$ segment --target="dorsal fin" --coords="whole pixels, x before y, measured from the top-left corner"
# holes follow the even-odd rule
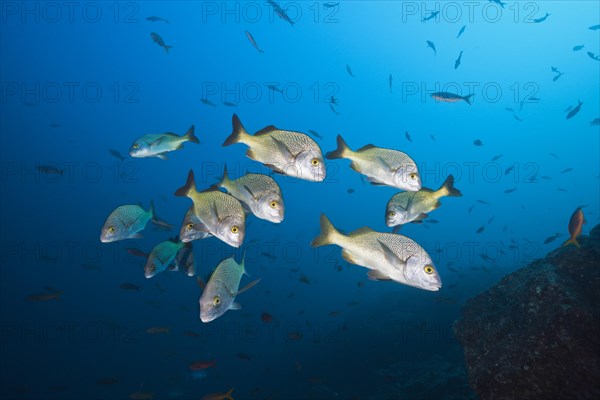
[[[273,125],[270,125],[263,128],[254,134],[254,136],[260,136],[278,130],[280,130]]]
[[[362,234],[375,232],[374,231],[374,230],[370,228],[365,226],[366,227],[363,227],[351,232],[349,235],[350,237],[354,237]]]
[[[372,144],[368,144],[362,147],[357,150],[358,152],[361,151],[372,149],[376,147],[376,146]]]

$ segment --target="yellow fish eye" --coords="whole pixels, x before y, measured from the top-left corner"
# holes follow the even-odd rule
[[[425,273],[429,274],[429,275],[433,274],[434,270],[434,268],[430,265],[426,265],[424,268]]]
[[[277,206],[277,202],[273,201],[270,203],[270,207],[273,208],[275,208]]]
[[[116,230],[114,226],[110,226],[108,229],[108,230],[110,233],[114,233]]]
[[[389,217],[393,217],[395,216],[395,212],[394,211],[390,211],[388,214]]]
[[[193,225],[194,224],[190,223],[188,224],[187,225],[188,230],[189,229],[193,229]]]
[[[416,173],[411,173],[410,176],[410,178],[414,180],[414,179],[418,178],[417,177]]]
[[[218,306],[220,303],[220,298],[217,296],[215,296],[213,300],[213,304],[214,306]]]
[[[134,149],[138,149],[139,148],[139,144],[135,143],[133,146]]]
[[[239,229],[237,226],[233,226],[231,229],[231,232],[235,234],[236,233],[238,233]]]
[[[311,160],[311,164],[314,166],[320,165],[319,164],[319,160],[315,158]]]

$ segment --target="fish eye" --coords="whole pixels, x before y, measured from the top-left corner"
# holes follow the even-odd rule
[[[411,173],[410,176],[410,178],[414,180],[414,179],[418,178],[417,177],[416,173]]]
[[[430,265],[426,265],[424,268],[425,273],[427,273],[429,275],[433,274],[434,270],[434,268]]]
[[[194,224],[190,223],[185,226],[189,229],[193,229],[193,225]]]
[[[108,229],[108,230],[110,233],[114,233],[116,230],[114,226],[110,226]]]
[[[394,217],[396,213],[394,211],[390,211],[388,214],[389,217]]]
[[[217,296],[215,296],[213,300],[213,304],[214,306],[218,306],[220,303],[220,298]]]
[[[311,164],[314,166],[315,166],[319,165],[320,161],[317,159],[315,158],[311,160]]]
[[[153,264],[151,267],[151,271],[153,272],[156,271],[157,268],[156,265]]]
[[[236,233],[238,233],[239,229],[237,226],[233,226],[231,229],[231,232],[235,234]]]
[[[132,146],[134,149],[138,149],[139,148],[139,144],[137,143],[136,143]]]
[[[277,202],[273,201],[270,203],[270,207],[273,208],[275,208],[277,206]]]

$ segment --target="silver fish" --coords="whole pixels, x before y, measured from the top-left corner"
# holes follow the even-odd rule
[[[140,158],[153,157],[157,157],[166,161],[166,153],[172,151],[182,149],[185,142],[200,143],[194,132],[194,126],[193,124],[183,136],[180,136],[170,132],[159,134],[148,134],[136,139],[130,149],[129,154],[133,157]]]
[[[152,202],[147,212],[140,205],[127,205],[119,206],[109,214],[101,230],[100,240],[104,243],[112,242],[129,238],[140,238],[143,236],[139,232],[143,230],[149,221],[154,218],[154,208]]]
[[[195,207],[191,206],[186,213],[180,230],[180,240],[185,243],[190,242],[194,240],[200,240],[213,236],[208,232],[206,227],[194,213],[194,208]]]
[[[145,278],[151,278],[157,274],[167,269],[175,259],[176,256],[180,249],[184,246],[183,242],[173,239],[171,239],[160,243],[153,248],[144,268]]]

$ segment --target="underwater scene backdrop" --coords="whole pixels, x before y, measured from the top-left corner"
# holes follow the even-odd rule
[[[3,399],[476,399],[480,397],[469,380],[464,352],[452,329],[466,301],[598,224],[600,189],[600,4],[593,1],[404,1],[276,2],[270,1],[4,2],[0,4],[1,143],[0,394]],[[184,241],[187,225],[199,239]]]

